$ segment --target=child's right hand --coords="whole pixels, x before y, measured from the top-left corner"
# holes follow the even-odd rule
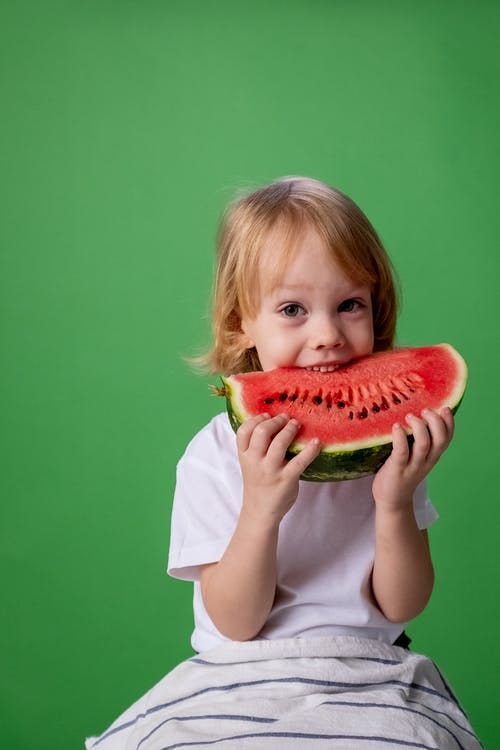
[[[315,457],[319,454],[321,447],[320,440],[314,440],[308,443],[301,452],[289,460],[285,456],[301,425],[284,414],[271,418],[267,413],[245,421],[237,431],[236,441],[244,486],[243,509],[255,518],[279,523],[294,503],[298,494],[300,476]]]

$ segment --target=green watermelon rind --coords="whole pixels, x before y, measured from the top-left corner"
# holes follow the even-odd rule
[[[333,451],[323,450],[309,465],[300,477],[302,480],[315,482],[338,481],[356,479],[375,474],[387,460],[392,450],[392,441],[371,447],[347,451]],[[227,406],[229,418],[232,427],[235,433],[243,422],[232,408],[231,400],[227,397]],[[286,455],[289,460],[300,452],[302,448],[294,448],[293,443]],[[408,439],[410,446],[413,442],[413,435],[409,434]],[[460,405],[461,401],[451,410],[454,414]]]
[[[392,451],[392,440],[390,439],[386,442],[379,442],[375,445],[369,446],[364,446],[351,450],[328,450],[328,446],[324,446],[321,452],[309,465],[300,477],[302,480],[315,482],[338,481],[356,479],[375,474],[387,459]],[[248,416],[237,411],[234,407],[232,398],[233,392],[230,384],[226,378],[222,378],[223,386],[222,390],[225,396],[228,416],[232,427],[235,433]],[[303,449],[303,445],[292,444],[287,452],[286,457],[290,460]],[[450,408],[454,415],[462,402],[464,393],[466,374],[465,374],[460,398],[456,404]],[[410,431],[407,436],[410,447],[413,442],[413,436]]]
[[[376,473],[389,456],[392,449],[392,443],[386,443],[377,446],[350,451],[339,451],[333,452],[323,451],[314,459],[301,476],[302,480],[320,482],[356,479]],[[301,451],[288,450],[287,455],[289,459]]]

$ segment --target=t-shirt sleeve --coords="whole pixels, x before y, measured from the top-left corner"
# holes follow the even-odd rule
[[[199,577],[199,566],[220,560],[236,527],[241,503],[241,481],[234,441],[234,434],[220,418],[202,430],[188,448],[178,464],[171,522],[170,545],[168,563],[168,573],[173,577],[185,580],[196,581]]]
[[[418,527],[423,530],[430,527],[439,517],[438,513],[429,499],[427,491],[427,484],[425,480],[418,485],[418,486],[414,496],[414,512]]]

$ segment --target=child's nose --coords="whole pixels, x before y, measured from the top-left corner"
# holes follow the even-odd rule
[[[311,332],[310,343],[312,348],[316,349],[321,348],[336,348],[344,345],[344,338],[341,328],[336,320],[325,316],[317,320]]]

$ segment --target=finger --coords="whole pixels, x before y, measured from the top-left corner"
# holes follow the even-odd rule
[[[273,437],[269,446],[268,455],[271,460],[275,460],[281,463],[285,459],[285,454],[291,444],[295,438],[301,427],[300,423],[295,419],[290,419]]]
[[[274,417],[265,419],[256,424],[249,439],[248,449],[255,451],[260,456],[264,456],[267,452],[271,442],[275,436],[285,425],[290,418],[285,414],[281,414]]]
[[[270,418],[270,414],[261,414],[247,420],[240,425],[237,431],[236,436],[237,446],[240,451],[244,451],[248,449],[251,437],[257,425],[265,420]]]
[[[453,429],[453,422],[451,422],[451,430],[449,423],[441,414],[429,409],[425,409],[422,413],[422,416],[426,421],[431,437],[433,443],[445,446],[450,442]]]
[[[408,463],[410,452],[407,435],[401,424],[395,423],[392,428],[392,440],[393,446],[391,454],[391,460],[403,468]]]
[[[412,430],[414,441],[411,450],[411,457],[422,463],[427,457],[431,448],[431,437],[425,420],[413,414],[408,414],[406,417],[406,421]]]
[[[446,425],[450,442],[453,437],[455,426],[454,416],[452,410],[448,406],[441,409],[439,413]]]
[[[298,478],[318,455],[321,451],[321,443],[319,439],[315,438],[306,444],[300,452],[289,461],[284,471],[289,477],[294,477]]]
[[[428,460],[432,461],[435,463],[448,446],[451,440],[453,433],[453,416],[451,412],[442,414],[431,410],[423,410],[422,415],[426,421],[431,439],[431,446],[428,455]]]

